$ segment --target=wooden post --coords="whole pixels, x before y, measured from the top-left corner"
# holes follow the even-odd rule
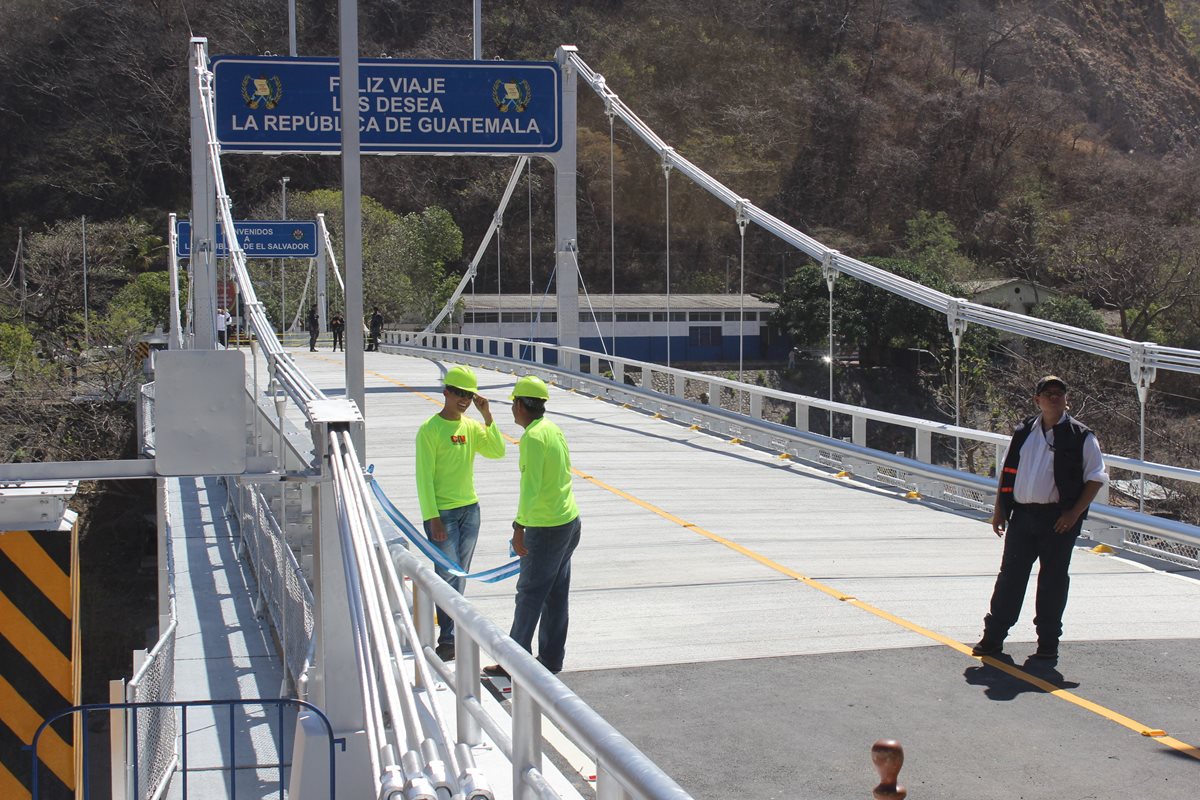
[[[897,783],[899,773],[904,761],[903,749],[898,741],[890,739],[881,739],[874,743],[871,749],[872,762],[880,776],[881,783],[873,790],[873,800],[903,800],[908,796],[905,788]]]

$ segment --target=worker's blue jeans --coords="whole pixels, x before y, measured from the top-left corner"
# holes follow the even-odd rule
[[[569,618],[568,605],[571,574],[571,557],[580,540],[581,520],[577,517],[570,522],[556,527],[527,527],[523,538],[528,554],[521,557],[520,572],[516,588],[515,611],[509,636],[530,653],[534,631],[538,630],[538,660],[552,673],[558,673],[563,667]]]
[[[429,522],[424,520],[423,525],[427,538],[449,558],[461,566],[464,572],[469,572],[480,529],[480,508],[478,502],[463,507],[438,511],[447,535],[446,539],[440,542],[432,540]],[[454,642],[454,620],[439,608],[437,614],[439,625],[439,643]],[[459,576],[452,576],[447,570],[435,565],[435,572],[461,594],[465,593],[466,578]]]

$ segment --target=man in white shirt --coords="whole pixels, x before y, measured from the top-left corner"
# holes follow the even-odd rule
[[[223,347],[227,346],[227,335],[228,328],[232,320],[224,308],[218,308],[216,316],[216,328],[219,344]]]
[[[994,656],[1003,652],[1003,642],[1013,624],[1017,622],[1034,560],[1040,562],[1034,623],[1039,637],[1035,658],[1056,659],[1069,587],[1068,570],[1073,549],[1088,508],[1108,478],[1096,434],[1067,413],[1067,386],[1060,377],[1049,375],[1038,381],[1033,399],[1040,412],[1019,424],[1004,458],[991,523],[996,536],[1005,538],[1002,562],[984,624],[984,635],[971,651],[977,656]]]

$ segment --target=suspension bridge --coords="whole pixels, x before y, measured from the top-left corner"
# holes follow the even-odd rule
[[[1188,699],[1200,659],[1198,528],[1098,501],[1076,556],[1061,662],[1026,662],[1034,632],[1022,622],[1003,657],[971,657],[1001,550],[986,521],[995,487],[989,479],[934,462],[938,448],[966,441],[1001,452],[1006,435],[807,397],[686,370],[671,360],[672,306],[664,309],[665,360],[653,363],[579,347],[578,236],[574,228],[574,118],[579,82],[660,157],[663,174],[683,176],[727,205],[739,232],[754,224],[822,265],[831,296],[842,278],[867,281],[944,315],[957,349],[967,325],[982,325],[1127,363],[1142,403],[1158,370],[1200,373],[1200,353],[1093,333],[951,298],[830,249],[722,185],[659,138],[573,48],[561,47],[552,63],[562,123],[555,150],[533,148],[556,168],[556,313],[554,338],[519,340],[446,332],[443,322],[471,280],[498,224],[490,228],[454,297],[423,331],[385,331],[377,352],[364,353],[362,331],[350,329],[344,354],[284,347],[263,310],[236,236],[229,243],[229,268],[243,297],[253,343],[216,346],[215,229],[237,230],[223,172],[217,82],[204,40],[192,40],[193,199],[189,307],[174,297],[169,349],[154,355],[154,379],[139,396],[142,458],[133,461],[3,466],[0,478],[13,483],[131,477],[155,479],[160,496],[160,638],[138,661],[132,681],[114,683],[111,703],[56,712],[24,730],[31,784],[11,792],[93,791],[85,757],[90,715],[110,718],[112,796],[479,798],[861,797],[879,780],[869,763],[871,741],[894,736],[910,749],[903,777],[914,797],[1193,796],[1200,717]],[[554,384],[548,410],[569,438],[584,532],[576,563],[566,672],[553,677],[504,634],[512,605],[512,584],[472,584],[462,599],[437,578],[406,537],[416,505],[412,468],[414,431],[437,407],[442,372],[457,362],[478,367],[483,395],[502,401],[519,375],[538,374]],[[484,520],[476,565],[504,564],[518,477],[513,458],[478,465]],[[345,289],[348,319],[362,319],[361,250],[349,212],[344,263],[324,248]],[[1200,470],[1110,454],[1108,468],[1136,475],[1200,482]],[[433,651],[435,604],[457,621],[457,659],[444,663]],[[881,425],[912,435],[907,456],[884,446]],[[507,669],[512,682],[481,680],[483,653]],[[277,102],[281,90],[263,77],[249,100]],[[292,148],[357,155],[358,141]],[[529,156],[520,155],[499,207],[498,221]],[[357,78],[342,78],[342,108],[355,108]],[[528,94],[517,84],[495,95],[512,106]],[[834,418],[848,422],[848,440],[830,437]],[[61,719],[80,721],[64,746]]]

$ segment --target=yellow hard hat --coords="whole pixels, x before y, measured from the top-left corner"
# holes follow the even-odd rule
[[[517,381],[511,394],[510,399],[521,397],[533,398],[545,400],[549,400],[549,392],[546,383],[541,379],[535,376],[526,376],[521,378]]]
[[[444,382],[445,386],[450,386],[474,393],[478,393],[478,384],[477,379],[473,371],[468,366],[456,366],[448,370],[444,378]]]

